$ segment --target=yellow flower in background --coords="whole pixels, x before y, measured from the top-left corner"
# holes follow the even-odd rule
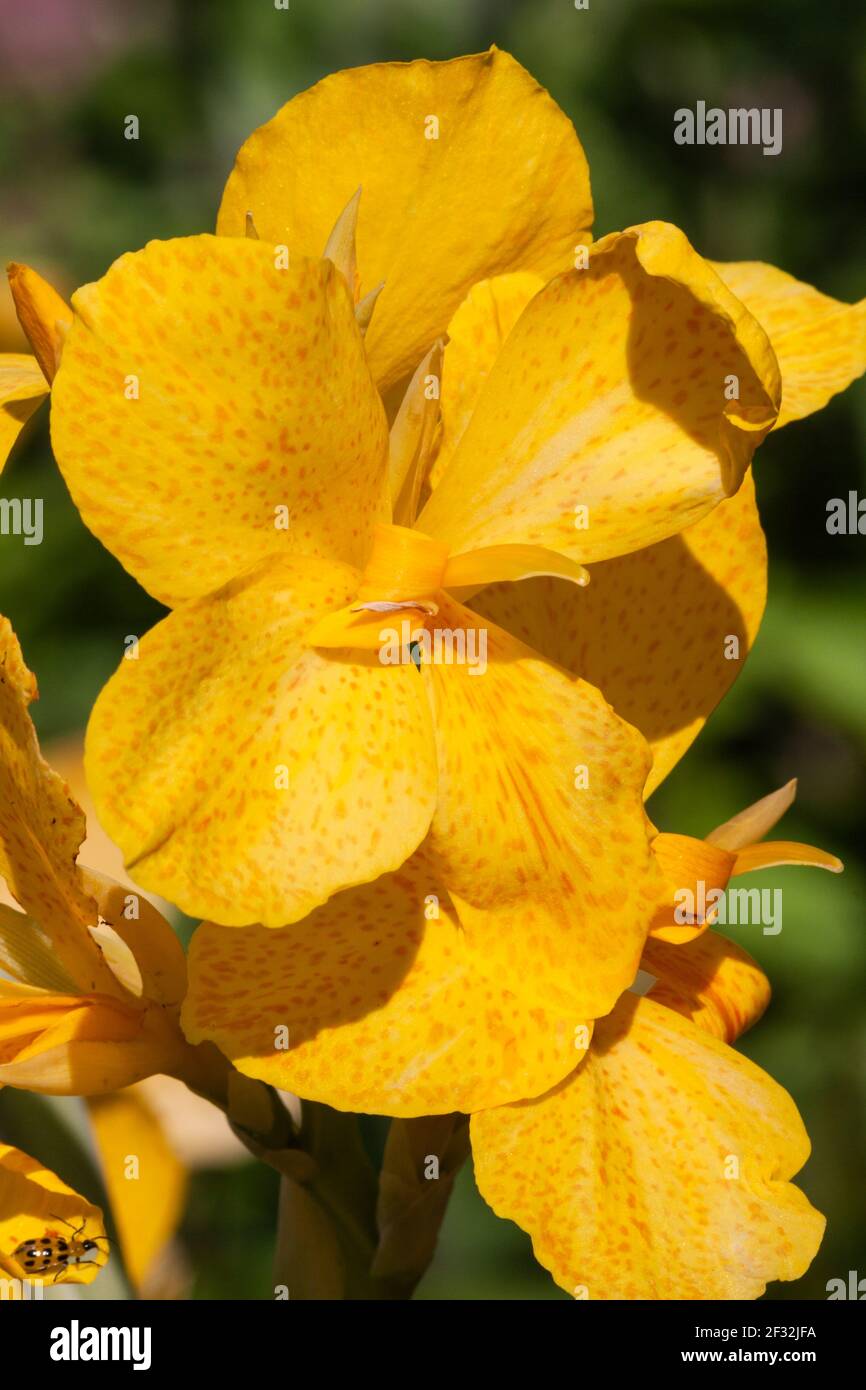
[[[0,904],[0,1084],[51,1094],[101,1094],[163,1070],[203,1086],[213,1062],[187,1045],[178,1027],[179,1006],[186,988],[186,965],[182,947],[168,924],[147,900],[97,873],[80,868],[75,860],[84,834],[84,817],[63,782],[42,760],[27,708],[36,694],[35,680],[22,661],[20,649],[8,621],[0,618],[0,873],[22,912]]]
[[[0,1298],[8,1296],[5,1277],[22,1283],[52,1285],[59,1282],[90,1285],[109,1257],[102,1212],[75,1192],[36,1160],[10,1145],[0,1143]]]
[[[158,1282],[167,1244],[175,1234],[182,1214],[188,1185],[188,1173],[158,1118],[143,1096],[134,1088],[89,1098],[87,1105],[124,1265],[130,1283],[141,1297],[149,1297]]]

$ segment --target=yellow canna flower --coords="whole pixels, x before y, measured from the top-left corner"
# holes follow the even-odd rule
[[[273,931],[258,927],[239,932],[205,923],[194,934],[183,1023],[191,1042],[214,1041],[244,1073],[338,1108],[404,1116],[469,1111],[478,1187],[497,1213],[513,1219],[533,1236],[537,1256],[562,1286],[582,1298],[755,1298],[770,1280],[799,1278],[817,1250],[824,1222],[789,1181],[806,1160],[810,1147],[793,1102],[770,1078],[728,1046],[762,1013],[769,999],[769,982],[747,954],[715,932],[681,931],[682,946],[650,936],[640,964],[653,978],[647,999],[626,990],[606,1017],[583,1026],[554,998],[533,1007],[471,950],[446,894],[428,911],[435,883],[422,850],[398,873],[334,898],[304,923]],[[712,845],[728,844],[728,858],[774,824],[794,796],[791,784],[713,832]],[[667,873],[694,866],[700,841],[676,862],[670,843],[686,837],[661,836],[655,841]],[[834,858],[797,846],[796,861],[842,868]],[[768,845],[760,851],[767,864],[794,860],[787,847]]]
[[[86,522],[174,613],[143,640],[137,661],[125,661],[96,706],[89,731],[89,775],[100,817],[141,880],[190,912],[234,925],[296,921],[335,892],[403,864],[426,836],[468,930],[490,928],[503,945],[517,904],[535,915],[542,959],[552,958],[566,929],[578,947],[581,1013],[609,1006],[631,974],[640,946],[634,903],[621,903],[618,884],[628,882],[640,897],[648,863],[643,827],[634,816],[644,775],[639,746],[608,714],[593,689],[564,679],[490,625],[480,625],[454,597],[497,579],[547,572],[583,579],[582,561],[625,551],[676,531],[737,486],[756,442],[775,417],[775,363],[762,332],[675,229],[653,224],[598,243],[589,267],[555,280],[529,307],[506,374],[478,404],[482,425],[468,429],[452,465],[413,526],[411,461],[422,476],[429,421],[417,406],[418,375],[393,425],[389,480],[388,433],[345,284],[328,261],[275,269],[272,248],[260,240],[190,238],[121,259],[101,282],[80,292],[52,399],[54,450]],[[413,615],[422,636],[488,640],[491,661],[483,683],[433,660],[420,680],[408,659],[386,668],[368,650],[382,634],[383,612]],[[587,912],[615,894],[621,910],[616,940],[599,953],[580,941]],[[724,402],[715,367],[692,364],[703,339],[740,374],[741,401]],[[661,349],[678,365],[670,379],[655,375]],[[575,509],[594,513],[589,539],[575,528]],[[556,728],[534,719],[538,707],[557,708]],[[590,783],[576,799],[573,778],[584,767]],[[506,720],[516,735],[507,751],[498,738]],[[273,526],[281,510],[292,518],[288,533]],[[153,457],[175,460],[158,476]]]
[[[590,1015],[609,1006],[633,972],[641,945],[643,880],[651,870],[639,802],[645,771],[640,747],[588,686],[570,681],[486,623],[481,625],[445,591],[539,568],[575,572],[578,562],[539,545],[485,546],[449,561],[447,545],[408,527],[377,523],[378,492],[386,486],[385,428],[345,289],[326,262],[275,272],[261,242],[196,239],[152,248],[118,263],[100,285],[81,293],[54,393],[54,447],[86,517],[157,592],[179,605],[120,670],[96,706],[89,733],[91,785],[101,818],[145,886],[158,888],[188,911],[234,924],[295,920],[334,891],[400,865],[426,834],[468,930],[490,931],[507,960],[513,908],[532,896],[541,963],[559,957],[563,932],[575,940],[575,973],[582,982],[570,1005]],[[273,293],[291,288],[279,342],[291,349],[297,417],[285,443],[316,460],[286,473],[278,492],[259,463],[252,506],[262,516],[289,495],[299,511],[297,552],[275,533],[244,527],[235,486],[203,496],[198,485],[170,480],[161,491],[134,474],[166,419],[162,401],[177,391],[156,361],[165,347],[184,354],[185,405],[195,417],[208,395],[217,416],[228,408],[228,385],[217,370],[225,350],[196,328],[193,285],[206,297],[239,293],[238,313],[267,323]],[[381,604],[416,610],[426,630],[488,639],[490,666],[482,683],[465,668],[431,665],[422,683],[410,662],[385,668],[365,651],[371,629],[381,631]],[[157,512],[172,526],[180,517],[178,488],[187,492],[188,516],[210,515],[208,553],[184,559],[157,533]],[[635,404],[656,442],[670,429],[670,448],[704,468],[708,455],[668,412]],[[644,241],[656,257],[672,247],[700,283],[705,278],[697,259],[670,229],[651,228],[623,238],[624,256]],[[118,352],[128,364],[152,343],[151,390],[133,404],[118,390]],[[312,436],[326,369],[330,394],[344,405]],[[177,313],[155,288],[174,280],[190,314],[179,337]],[[258,374],[230,416],[255,424]],[[366,431],[375,453],[364,472],[344,472]],[[640,507],[625,497],[609,510],[609,536]],[[211,468],[199,436],[188,441],[190,470]],[[605,925],[604,899],[621,909],[615,943]],[[244,572],[214,593],[215,565]],[[195,369],[201,389],[192,390],[192,358],[201,348],[218,356]],[[342,331],[325,334],[315,326],[326,305]],[[555,726],[534,719],[545,705],[560,711]],[[326,485],[323,469],[331,450],[340,469]],[[589,784],[575,797],[574,774],[586,767]],[[256,559],[259,539],[282,552]],[[507,720],[515,733],[509,747],[498,740]],[[284,387],[273,370],[274,413]],[[746,452],[753,434],[731,427]],[[621,902],[623,880],[635,889],[632,902]],[[91,460],[77,489],[83,447]],[[153,308],[170,319],[147,326]],[[179,591],[163,587],[171,567]],[[136,301],[144,319],[130,327]],[[531,459],[514,466],[517,483]],[[566,987],[551,977],[544,992]]]
[[[84,817],[60,778],[42,760],[27,707],[38,692],[7,619],[0,619],[0,871],[22,912],[0,904],[0,1084],[51,1094],[101,1094],[161,1071],[204,1085],[213,1060],[188,1046],[179,1029],[179,1006],[186,988],[185,954],[169,925],[147,901],[100,874],[80,868],[75,860],[84,834]]]
[[[10,1283],[51,1286],[56,1283],[90,1284],[109,1258],[102,1212],[64,1183],[59,1177],[22,1151],[0,1143],[0,1297],[28,1296]]]
[[[582,269],[565,270],[587,241],[591,209],[584,155],[568,121],[512,58],[497,51],[444,64],[383,65],[334,76],[290,104],[243,148],[220,209],[219,236],[153,245],[118,262],[102,281],[81,291],[55,390],[52,431],[56,454],[85,520],[153,593],[176,610],[107,686],[90,723],[89,766],[99,813],[141,880],[191,912],[229,923],[296,921],[332,894],[404,863],[428,832],[463,916],[494,911],[471,825],[496,819],[520,832],[502,839],[506,863],[542,822],[509,782],[484,806],[454,733],[476,728],[471,754],[486,756],[489,721],[466,707],[471,686],[433,665],[427,673],[435,708],[409,666],[381,670],[370,658],[386,619],[468,644],[479,626],[456,601],[492,581],[543,573],[582,579],[584,562],[612,564],[694,526],[741,483],[754,447],[776,418],[777,364],[762,329],[676,229],[653,223],[599,241]],[[565,271],[527,305],[455,438],[444,412],[450,455],[415,522],[438,429],[423,386],[438,379],[436,341],[478,279],[515,274],[538,288],[553,271]],[[505,638],[492,630],[496,666],[520,677],[522,710],[540,698]],[[383,389],[414,374],[389,432],[369,371]],[[384,279],[363,348],[355,313]],[[557,755],[563,769],[594,761],[578,740]],[[623,812],[583,801],[588,821]],[[498,895],[509,908],[520,899],[513,878]],[[574,685],[560,697],[585,723]],[[562,870],[573,884],[582,880],[571,853]],[[323,248],[350,284],[327,263],[304,260]],[[489,128],[500,131],[502,157],[490,151]],[[439,136],[424,137],[431,110]],[[579,843],[580,813],[567,838]]]

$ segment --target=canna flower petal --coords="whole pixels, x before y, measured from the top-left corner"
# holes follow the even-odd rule
[[[841,872],[844,867],[839,858],[818,848],[789,841],[756,843],[774,827],[793,803],[796,795],[797,779],[791,779],[787,784],[747,808],[714,830],[706,837],[707,843],[734,854],[733,876],[764,868],[785,865],[795,865],[824,868],[832,872]]]
[[[119,988],[87,928],[97,922],[97,905],[83,887],[75,858],[85,833],[84,817],[65,784],[43,761],[27,707],[38,694],[35,679],[24,664],[20,647],[7,619],[0,617],[0,874],[27,915],[35,919],[49,938],[61,966],[81,990],[116,994]]]
[[[2,903],[0,910],[0,982],[3,974],[12,982],[44,989],[56,994],[73,994],[77,988],[75,982],[64,969],[57,958],[50,936],[29,916]]]
[[[121,1088],[156,1072],[180,1072],[192,1059],[174,1018],[156,1005],[102,995],[57,995],[22,983],[0,981],[0,1083],[47,1094],[66,1095],[90,1095]]]
[[[682,756],[737,675],[758,631],[766,598],[766,548],[750,469],[737,493],[678,536],[593,566],[590,589],[579,595],[559,583],[542,580],[491,587],[471,598],[472,606],[542,654],[599,687],[620,715],[643,732],[654,752],[647,792],[648,796]],[[498,277],[474,287],[449,324],[441,400],[443,441],[429,475],[435,489],[470,419],[483,386],[521,312],[543,286],[539,276],[516,274]],[[484,550],[450,561],[452,574],[463,561],[478,564]],[[737,637],[740,658],[728,660],[729,637]],[[524,578],[519,572],[498,578]],[[501,549],[518,554],[520,546]]]
[[[436,486],[466,429],[486,381],[508,337],[527,305],[544,287],[543,277],[527,272],[515,272],[482,281],[473,286],[448,325],[441,396],[442,441],[430,474],[431,488]]]
[[[453,554],[495,544],[532,543],[556,550],[584,564],[631,552],[678,533],[738,490],[752,455],[777,416],[779,371],[764,331],[675,227],[653,222],[603,239],[591,249],[588,267],[558,277],[530,302],[499,354],[459,444],[417,522],[422,531],[448,544]],[[737,399],[725,398],[736,378]]]
[[[190,986],[181,1019],[189,1041],[214,1041],[243,1073],[340,1109],[403,1116],[467,1111],[544,1091],[572,1069],[584,1050],[572,1011],[541,1005],[524,994],[517,971],[507,983],[487,971],[422,850],[397,872],[334,897],[302,923],[275,931],[253,926],[239,932],[205,923],[195,931],[190,950]]]
[[[615,716],[597,690],[550,665],[517,641],[442,595],[439,617],[447,629],[466,631],[466,650],[486,644],[486,668],[431,663],[421,666],[430,687],[439,758],[439,795],[428,844],[469,940],[477,946],[483,970],[516,993],[532,994],[539,1005],[572,1012],[576,1020],[604,1015],[633,979],[646,933],[647,905],[661,889],[653,856],[647,852],[647,826],[642,811],[642,790],[647,768],[646,746],[638,734]]]
[[[775,841],[750,846],[737,853],[732,876],[771,867],[788,866],[820,867],[839,874],[844,868],[842,861],[836,856],[819,848],[795,842],[785,841]]]
[[[94,1240],[95,1244],[87,1259],[68,1266],[59,1276],[54,1270],[40,1282],[90,1284],[108,1260],[108,1253],[102,1212],[35,1159],[9,1145],[0,1144],[0,1270],[14,1278],[40,1281],[40,1276],[26,1265],[26,1256],[15,1253],[26,1240],[40,1240],[47,1235],[68,1241],[73,1231],[80,1231],[80,1239]]]
[[[373,65],[335,73],[292,100],[244,143],[225,189],[217,226],[221,235],[242,238],[249,211],[264,242],[288,244],[293,253],[320,256],[334,226],[358,185],[362,190],[358,212],[357,253],[361,298],[385,281],[366,339],[375,380],[385,388],[415,369],[475,281],[510,270],[536,271],[546,279],[574,263],[574,245],[587,241],[593,215],[587,162],[571,123],[542,88],[511,56],[495,50],[442,62]]]
[[[677,1013],[651,1000],[627,995],[597,1028],[589,1053],[571,1077],[539,1100],[474,1114],[471,1129],[478,1189],[495,1211],[531,1233],[536,1257],[562,1287],[582,1299],[757,1299],[771,1280],[799,1278],[820,1244],[825,1220],[789,1180],[809,1157],[809,1140],[791,1098],[751,1062]]]
[[[72,309],[50,284],[29,266],[13,262],[7,268],[9,284],[20,324],[30,342],[47,384],[53,382],[60,361],[64,340],[72,321]]]
[[[0,474],[23,426],[48,395],[45,378],[35,358],[25,354],[0,354]]]
[[[18,991],[19,998],[8,985],[4,990],[0,1007],[0,1043],[3,1049],[3,1062],[0,1075],[5,1082],[13,1075],[15,1064],[55,1047],[84,1041],[91,1042],[122,1043],[134,1038],[141,1032],[141,1017],[137,1009],[109,996],[53,995],[41,992],[33,993],[31,987],[25,987],[26,993]]]
[[[130,894],[129,889],[96,870],[84,868],[83,875],[85,884],[97,903],[100,922],[108,925],[121,939],[132,956],[138,974],[136,994],[163,1005],[180,1005],[187,987],[186,957],[180,941],[162,914],[141,894]],[[129,915],[129,908],[134,908],[134,915]]]
[[[844,865],[836,856],[815,847],[788,841],[749,843],[747,836],[764,833],[777,822],[792,803],[796,790],[796,781],[792,780],[782,788],[759,801],[719,827],[703,840],[680,834],[664,832],[656,835],[652,848],[666,886],[650,925],[650,936],[673,945],[690,942],[718,918],[720,900],[732,878],[764,868],[789,865],[819,867],[834,873],[843,872]]]
[[[822,409],[832,396],[843,390],[866,370],[866,298],[852,305],[835,300],[772,265],[758,262],[718,263],[713,267],[766,330],[779,364],[783,385],[781,406],[775,429]]]
[[[214,594],[176,610],[141,640],[138,661],[125,661],[99,697],[91,717],[86,748],[88,776],[99,817],[144,888],[156,887],[189,914],[239,926],[257,920],[276,927],[304,916],[334,892],[399,866],[414,851],[428,828],[435,804],[436,764],[429,709],[422,682],[413,666],[387,667],[364,653],[322,654],[307,644],[315,622],[357,592],[358,574],[345,566],[289,556],[267,561]]]
[[[28,266],[12,263],[7,268],[10,287],[20,325],[31,342],[35,356],[23,354],[0,354],[0,473],[22,428],[45,398],[59,363],[65,333],[71,321],[72,311],[52,286]]]
[[[366,558],[374,521],[388,516],[387,424],[367,366],[346,283],[330,262],[294,261],[289,269],[276,268],[273,246],[202,236],[149,244],[143,251],[121,257],[102,279],[73,295],[75,316],[52,393],[52,441],[59,466],[85,522],[148,590],[168,606],[206,594],[269,555],[290,556],[295,550],[354,563]]]
[[[32,1049],[0,1065],[0,1084],[49,1095],[66,1096],[98,1095],[121,1089],[156,1073],[180,1074],[183,1063],[182,1046],[167,1039],[163,1048],[139,1026],[137,1034],[113,1039],[78,1037],[52,1043],[39,1050]],[[91,1022],[94,1030],[102,1028],[103,1021],[90,1010],[83,1010],[72,1019],[83,1027]]]
[[[649,796],[683,756],[737,676],[758,632],[766,601],[767,549],[756,504],[751,469],[738,492],[680,535],[636,552],[592,566],[590,585],[579,591],[560,580],[543,578],[487,588],[471,600],[472,609],[491,619],[544,656],[598,687],[620,716],[643,732],[654,757],[645,792]],[[730,637],[738,639],[739,659],[728,659]]]
[[[771,831],[795,801],[797,787],[797,778],[789,780],[785,785],[749,806],[712,831],[705,837],[708,843],[734,853],[756,843]]]
[[[709,931],[685,944],[676,946],[649,937],[642,960],[642,968],[657,978],[647,997],[683,1015],[699,1028],[731,1044],[762,1016],[770,1000],[770,983],[757,963],[738,945],[715,931]]]
[[[172,1149],[156,1116],[140,1095],[130,1089],[88,1099],[88,1106],[112,1214],[118,1233],[125,1269],[134,1287],[145,1294],[148,1277],[165,1246],[175,1233],[183,1211],[188,1179],[187,1171]],[[130,1178],[129,1163],[130,1154],[138,1160],[134,1177]]]
[[[430,461],[436,450],[436,445],[441,426],[438,396],[429,387],[441,379],[443,347],[440,339],[423,358],[410,382],[390,430],[390,455],[389,474],[393,521],[395,525],[411,526],[416,518],[421,488],[429,470]]]

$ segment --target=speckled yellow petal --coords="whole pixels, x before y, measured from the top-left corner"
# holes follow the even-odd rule
[[[474,1114],[471,1129],[478,1189],[498,1214],[514,1221],[532,1235],[535,1255],[559,1285],[578,1298],[642,1300],[755,1299],[772,1280],[800,1278],[820,1244],[825,1221],[789,1180],[809,1157],[809,1141],[791,1098],[751,1062],[672,1011],[650,1000],[626,996],[610,1017],[599,1024],[587,1059],[571,1077],[541,1100]]]
[[[457,448],[419,518],[418,527],[459,551],[508,542],[544,545],[585,564],[629,553],[678,533],[738,490],[753,452],[775,420],[779,390],[778,368],[763,330],[674,226],[651,223],[603,239],[591,250],[588,268],[559,276],[531,301],[500,351]]]
[[[274,249],[264,243],[203,236],[151,244],[118,260],[104,278],[73,296],[76,314],[52,393],[52,440],[58,463],[85,522],[149,591],[169,605],[210,592],[268,554],[315,553],[355,563],[365,559],[375,518],[388,518],[386,420],[367,367],[346,284],[329,260],[313,263],[297,258],[288,269],[276,268]]]
[[[319,256],[336,221],[357,186],[362,186],[356,238],[361,297],[385,281],[366,339],[378,382],[387,386],[412,370],[442,331],[472,285],[485,277],[515,270],[536,271],[545,278],[573,264],[575,244],[585,241],[593,218],[587,165],[573,127],[549,96],[512,57],[493,48],[487,53],[438,62],[377,64],[335,73],[295,98],[244,143],[226,187],[218,220],[220,234],[243,237],[246,211],[252,211],[260,237],[311,256]]]
[[[112,1213],[117,1230],[126,1271],[136,1289],[141,1290],[146,1283],[149,1270],[175,1232],[182,1213],[187,1185],[187,1172],[169,1144],[158,1120],[141,1096],[130,1090],[89,1099],[88,1105]]]
[[[575,1022],[605,1014],[633,979],[647,927],[647,905],[661,889],[641,802],[648,752],[640,736],[616,717],[596,690],[554,667],[491,624],[484,624],[445,597],[434,624],[453,632],[464,631],[465,665],[433,660],[422,668],[431,688],[439,756],[439,798],[428,842],[469,939],[477,945],[483,966],[496,980],[546,1006],[573,1011]],[[478,660],[485,646],[486,668]]]
[[[739,491],[682,534],[635,553],[591,566],[591,582],[583,591],[549,578],[493,587],[472,599],[471,605],[544,655],[598,686],[620,715],[641,730],[653,750],[653,765],[646,788],[649,796],[682,757],[740,671],[759,628],[766,597],[767,558],[750,469]]]
[[[99,817],[144,888],[158,892],[190,914],[234,926],[259,921],[274,927],[298,919],[338,890],[398,867],[414,850],[427,831],[435,800],[435,757],[427,698],[415,667],[381,665],[376,654],[320,651],[307,646],[307,636],[323,613],[343,606],[357,590],[358,574],[347,567],[308,559],[270,560],[208,598],[182,606],[142,639],[137,660],[124,660],[96,703],[88,730],[86,754],[88,777]]]
[[[853,305],[838,301],[771,265],[759,262],[715,263],[714,268],[762,325],[768,335],[777,358],[782,376],[782,403],[775,429],[817,411],[866,370],[866,297]]]
[[[578,1032],[571,1012],[541,1006],[496,978],[481,973],[471,945],[422,851],[396,873],[337,896],[298,925],[271,932],[255,926],[238,932],[204,923],[194,934],[190,952],[190,985],[182,1020],[190,1041],[214,1040],[242,1071],[305,1097],[348,1110],[407,1116],[471,1110],[542,1091],[569,1072],[584,1051],[590,1029]]]
[[[97,921],[96,904],[83,887],[76,859],[85,831],[84,817],[62,780],[43,761],[27,707],[37,695],[36,680],[24,664],[20,647],[8,620],[0,616],[0,873],[17,901],[50,938],[59,961],[81,990],[117,993],[118,986],[86,928]]]
[[[431,487],[438,483],[468,424],[482,389],[508,335],[528,303],[545,286],[542,277],[528,272],[517,272],[484,280],[472,287],[448,325],[448,341],[444,356],[441,399],[442,433],[440,447],[430,473]]]
[[[657,979],[647,996],[658,1003],[683,1015],[701,1029],[731,1044],[761,1017],[770,1000],[770,983],[758,965],[742,948],[719,933],[709,930],[687,944],[674,945],[649,938],[640,965]]]
[[[30,342],[46,382],[52,383],[60,361],[64,339],[72,320],[72,309],[49,283],[29,266],[13,262],[7,268],[8,280],[19,321]]]
[[[53,1271],[40,1277],[46,1282],[90,1284],[109,1258],[102,1211],[69,1187],[55,1174],[21,1151],[5,1144],[0,1144],[0,1269],[13,1278],[37,1280],[40,1276],[26,1265],[27,1255],[15,1253],[25,1241],[49,1236],[68,1241],[77,1230],[80,1239],[94,1240],[95,1247],[83,1262],[69,1265],[59,1276]]]
[[[23,426],[48,394],[45,378],[35,358],[24,354],[0,354],[0,473]]]

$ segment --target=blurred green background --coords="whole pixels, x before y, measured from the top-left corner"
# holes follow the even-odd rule
[[[33,263],[67,291],[102,274],[114,257],[149,240],[212,229],[223,183],[242,139],[294,94],[334,69],[382,59],[443,58],[497,44],[518,56],[572,117],[590,160],[599,234],[653,217],[677,222],[701,251],[718,259],[767,259],[843,300],[866,294],[863,151],[866,146],[866,14],[845,0],[595,0],[582,12],[569,0],[293,0],[287,12],[267,0],[153,0],[147,6],[113,0],[0,0],[0,254]],[[866,571],[863,538],[826,535],[826,500],[866,486],[866,383],[861,381],[817,416],[771,437],[758,454],[755,476],[771,554],[770,603],[762,632],[736,687],[650,808],[657,825],[698,835],[796,774],[801,789],[784,834],[837,851],[848,865],[842,878],[796,868],[755,881],[784,888],[784,930],[772,938],[745,927],[730,931],[769,969],[775,1002],[743,1048],[795,1095],[815,1148],[801,1184],[829,1221],[828,1236],[811,1270],[798,1284],[771,1286],[769,1298],[824,1298],[827,1279],[866,1272],[866,1046],[863,816],[866,793]],[[0,608],[11,617],[42,690],[35,718],[43,740],[79,730],[127,635],[145,630],[160,611],[83,528],[51,460],[44,410],[26,431],[3,479],[3,494],[45,498],[45,541],[39,548],[0,538]],[[197,1171],[183,1230],[197,1297],[269,1298],[275,1188],[265,1170],[245,1166]],[[466,1171],[450,1209],[436,1261],[422,1284],[421,1297],[466,1299],[564,1298],[532,1260],[524,1235],[486,1210]],[[680,148],[673,143],[673,111],[702,99],[709,104],[783,107],[784,153],[769,159],[757,148]],[[60,1163],[64,1136],[46,1121],[39,1157]],[[10,302],[0,300],[0,349],[15,349]],[[123,139],[123,118],[139,115],[140,141]],[[6,1096],[0,1120],[24,1113]]]

